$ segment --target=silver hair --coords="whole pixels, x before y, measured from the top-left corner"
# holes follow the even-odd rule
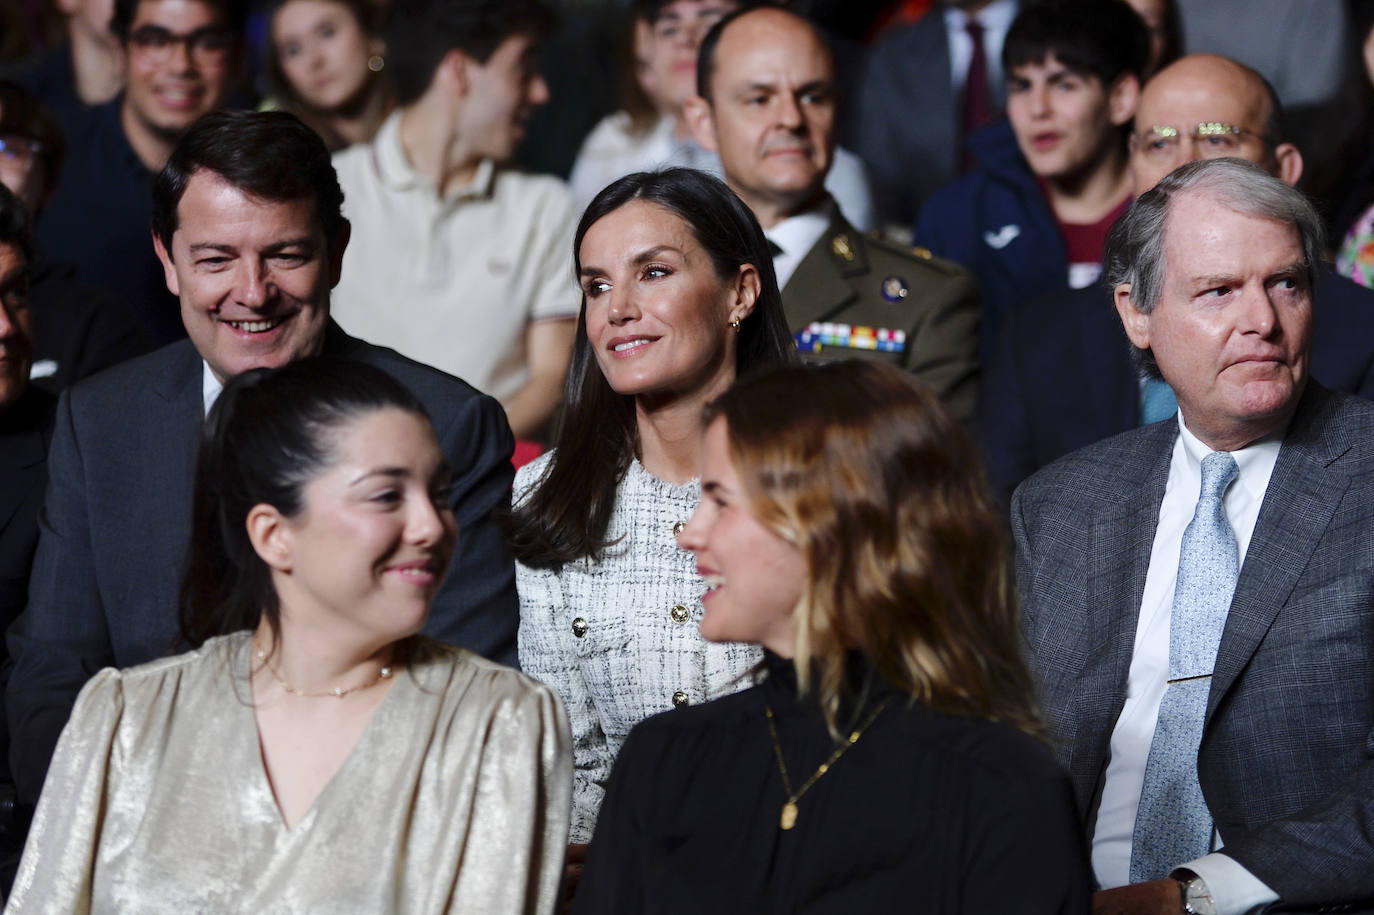
[[[1248,160],[1237,158],[1224,158],[1191,162],[1170,173],[1151,190],[1141,195],[1111,229],[1105,246],[1103,279],[1109,287],[1130,284],[1130,305],[1147,315],[1161,299],[1165,280],[1165,233],[1173,199],[1182,192],[1192,191],[1211,195],[1227,208],[1243,214],[1292,225],[1297,230],[1304,253],[1305,280],[1309,289],[1314,288],[1325,245],[1324,227],[1314,207],[1302,193]],[[1161,377],[1150,351],[1132,347],[1136,364],[1151,377]]]

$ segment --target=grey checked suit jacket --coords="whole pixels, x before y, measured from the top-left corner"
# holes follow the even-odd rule
[[[171,653],[177,638],[178,585],[189,541],[194,462],[203,418],[203,362],[189,341],[178,342],[85,380],[62,394],[48,466],[49,479],[26,611],[7,633],[13,664],[5,694],[12,734],[11,760],[21,801],[35,802],[57,738],[85,681],[104,666],[128,667]],[[518,612],[513,562],[490,516],[509,501],[513,439],[500,404],[452,376],[349,336],[331,322],[324,342],[324,353],[368,362],[404,383],[426,407],[453,472],[459,543],[448,575],[431,609],[425,633],[508,663],[514,663]]]
[[[1228,854],[1275,890],[1287,905],[1309,906],[1374,898],[1374,599],[1374,404],[1309,383],[1280,451],[1239,578],[1219,649],[1198,760],[1200,783]],[[1169,420],[1111,438],[1065,457],[1033,476],[1017,490],[1011,505],[1024,628],[1057,754],[1072,775],[1081,811],[1090,814],[1107,763],[1111,733],[1122,709],[1141,599],[1178,423]]]

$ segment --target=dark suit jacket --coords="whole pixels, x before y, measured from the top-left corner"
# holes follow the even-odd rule
[[[38,515],[46,479],[46,457],[52,434],[56,396],[30,386],[9,409],[0,413],[0,621],[6,625],[21,613],[26,603],[30,568],[38,536]]]
[[[991,484],[1005,505],[1016,485],[1040,468],[1070,452],[1138,425],[1139,386],[1127,339],[1108,292],[1098,286],[1046,295],[1013,308],[1004,322],[992,360],[984,367],[977,425]],[[1317,283],[1314,301],[1312,376],[1328,387],[1374,399],[1374,292],[1327,270]]]
[[[129,309],[104,289],[77,278],[74,265],[39,256],[33,265],[30,293],[35,372],[34,383],[56,395],[78,380],[149,351]]]
[[[203,362],[189,341],[181,341],[76,384],[61,396],[28,608],[7,636],[14,663],[6,701],[14,740],[11,758],[22,800],[35,800],[58,736],[83,683],[102,667],[134,665],[171,653],[177,640],[178,586],[189,539],[194,460],[203,417]],[[404,383],[425,404],[454,473],[459,545],[450,572],[432,607],[425,633],[514,664],[518,621],[513,564],[490,514],[509,500],[513,440],[500,404],[453,377],[347,335],[331,324],[324,351],[376,365]]]
[[[1309,384],[1282,445],[1240,575],[1218,652],[1198,760],[1200,783],[1228,854],[1270,886],[1287,904],[1313,905],[1374,897],[1374,710],[1374,403]],[[1129,432],[1075,453],[1039,472],[1018,489],[1011,505],[1024,628],[1059,760],[1069,769],[1081,809],[1088,814],[1108,761],[1110,736],[1123,706],[1141,599],[1178,424],[1172,419]]]
[[[27,599],[29,578],[39,531],[38,518],[46,476],[46,457],[52,435],[56,396],[30,386],[10,408],[0,413],[0,624],[7,626],[23,612]],[[8,749],[8,728],[0,720],[0,748]],[[9,782],[9,766],[0,759],[0,782]],[[0,645],[0,671],[8,666],[8,654]]]
[[[904,227],[913,225],[924,198],[959,174],[961,144],[961,98],[952,90],[948,36],[939,4],[915,23],[889,29],[873,47],[859,83],[855,148],[866,165],[881,219]],[[994,109],[1002,109],[1005,86],[995,78],[989,88]]]
[[[929,251],[902,247],[861,234],[836,209],[829,228],[798,265],[781,294],[790,329],[797,334],[813,322],[830,322],[906,332],[905,348],[901,353],[824,347],[816,354],[803,350],[804,356],[827,358],[871,357],[897,364],[925,382],[959,418],[968,420],[972,416],[977,394],[979,325],[982,314],[978,290],[971,274],[954,263],[932,256]],[[892,279],[899,283],[905,294],[894,297]]]

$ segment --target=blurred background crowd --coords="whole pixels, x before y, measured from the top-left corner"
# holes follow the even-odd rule
[[[570,807],[570,851],[542,862],[545,903],[575,885],[617,755],[645,717],[726,695],[793,643],[771,631],[698,631],[704,598],[729,607],[728,574],[703,572],[702,555],[727,566],[736,557],[709,536],[723,484],[703,473],[702,410],[753,370],[856,357],[889,365],[775,377],[716,429],[714,450],[758,427],[804,385],[822,439],[858,414],[813,380],[850,374],[871,411],[857,453],[895,426],[878,407],[910,401],[967,492],[951,511],[970,531],[919,571],[936,577],[965,556],[997,637],[967,656],[1005,657],[1013,696],[962,710],[1039,734],[997,543],[1015,489],[1039,469],[1091,443],[1198,408],[1194,380],[1131,332],[1135,290],[1122,290],[1127,258],[1163,271],[1164,215],[1135,232],[1158,243],[1103,259],[1142,208],[1200,180],[1258,189],[1299,212],[1303,255],[1264,278],[1266,291],[1311,293],[1311,370],[1321,389],[1374,397],[1374,2],[1366,0],[648,0],[547,3],[531,0],[0,0],[0,267],[0,433],[33,436],[33,474],[13,490],[16,564],[0,569],[13,775],[21,821],[31,810],[76,693],[95,670],[159,658],[174,637],[171,617],[187,530],[194,432],[233,378],[319,353],[373,361],[420,399],[389,394],[417,440],[431,558],[400,571],[429,584],[406,639],[420,628],[450,551],[457,558],[425,633],[522,669],[557,690],[572,726],[542,776],[561,786],[547,838],[558,847]],[[1162,851],[1137,874],[1128,824],[1156,792],[1136,786],[1127,808],[1098,820],[1097,885],[1131,885],[1213,849],[1211,819],[1200,818],[1196,849]],[[1256,899],[1301,898],[1331,868],[1318,856],[1305,871],[1260,860],[1238,884]],[[390,663],[361,685],[302,692],[262,661],[283,692],[302,700],[386,690]],[[1364,857],[1333,897],[1369,896]],[[1306,382],[1307,324],[1298,340],[1293,405]],[[1356,723],[1367,730],[1366,705],[1326,689]],[[880,650],[898,613],[882,606],[872,632]],[[814,565],[873,534],[861,523]],[[788,786],[781,831],[791,830],[801,793]],[[1282,818],[1312,799],[1287,796],[1263,817]],[[607,874],[605,864],[584,899],[611,898]],[[156,354],[68,391],[79,380],[154,350]],[[892,453],[889,481],[923,463]],[[1237,881],[1197,874],[1235,899]],[[1076,720],[1049,695],[1048,721]],[[440,445],[458,480],[433,471]],[[1150,738],[1132,744],[1143,779]],[[1363,665],[1329,682],[1364,684]],[[1229,204],[1191,214],[1208,226]],[[798,596],[771,609],[789,621]],[[760,593],[800,575],[783,569]],[[1281,770],[1277,788],[1308,783]],[[884,673],[911,698],[929,695]],[[558,725],[551,699],[530,693]],[[1064,858],[1079,851],[1068,823]]]

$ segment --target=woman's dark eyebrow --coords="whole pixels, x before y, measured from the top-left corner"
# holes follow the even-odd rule
[[[638,265],[652,260],[665,252],[672,252],[682,256],[681,250],[671,245],[658,245],[640,252],[632,258],[632,262]],[[583,266],[580,271],[580,276],[594,276],[608,272],[602,268],[594,266]]]
[[[409,470],[402,467],[379,467],[365,471],[350,482],[348,486],[353,486],[365,481],[370,478],[376,476],[383,476],[398,479],[403,479],[409,475]]]

